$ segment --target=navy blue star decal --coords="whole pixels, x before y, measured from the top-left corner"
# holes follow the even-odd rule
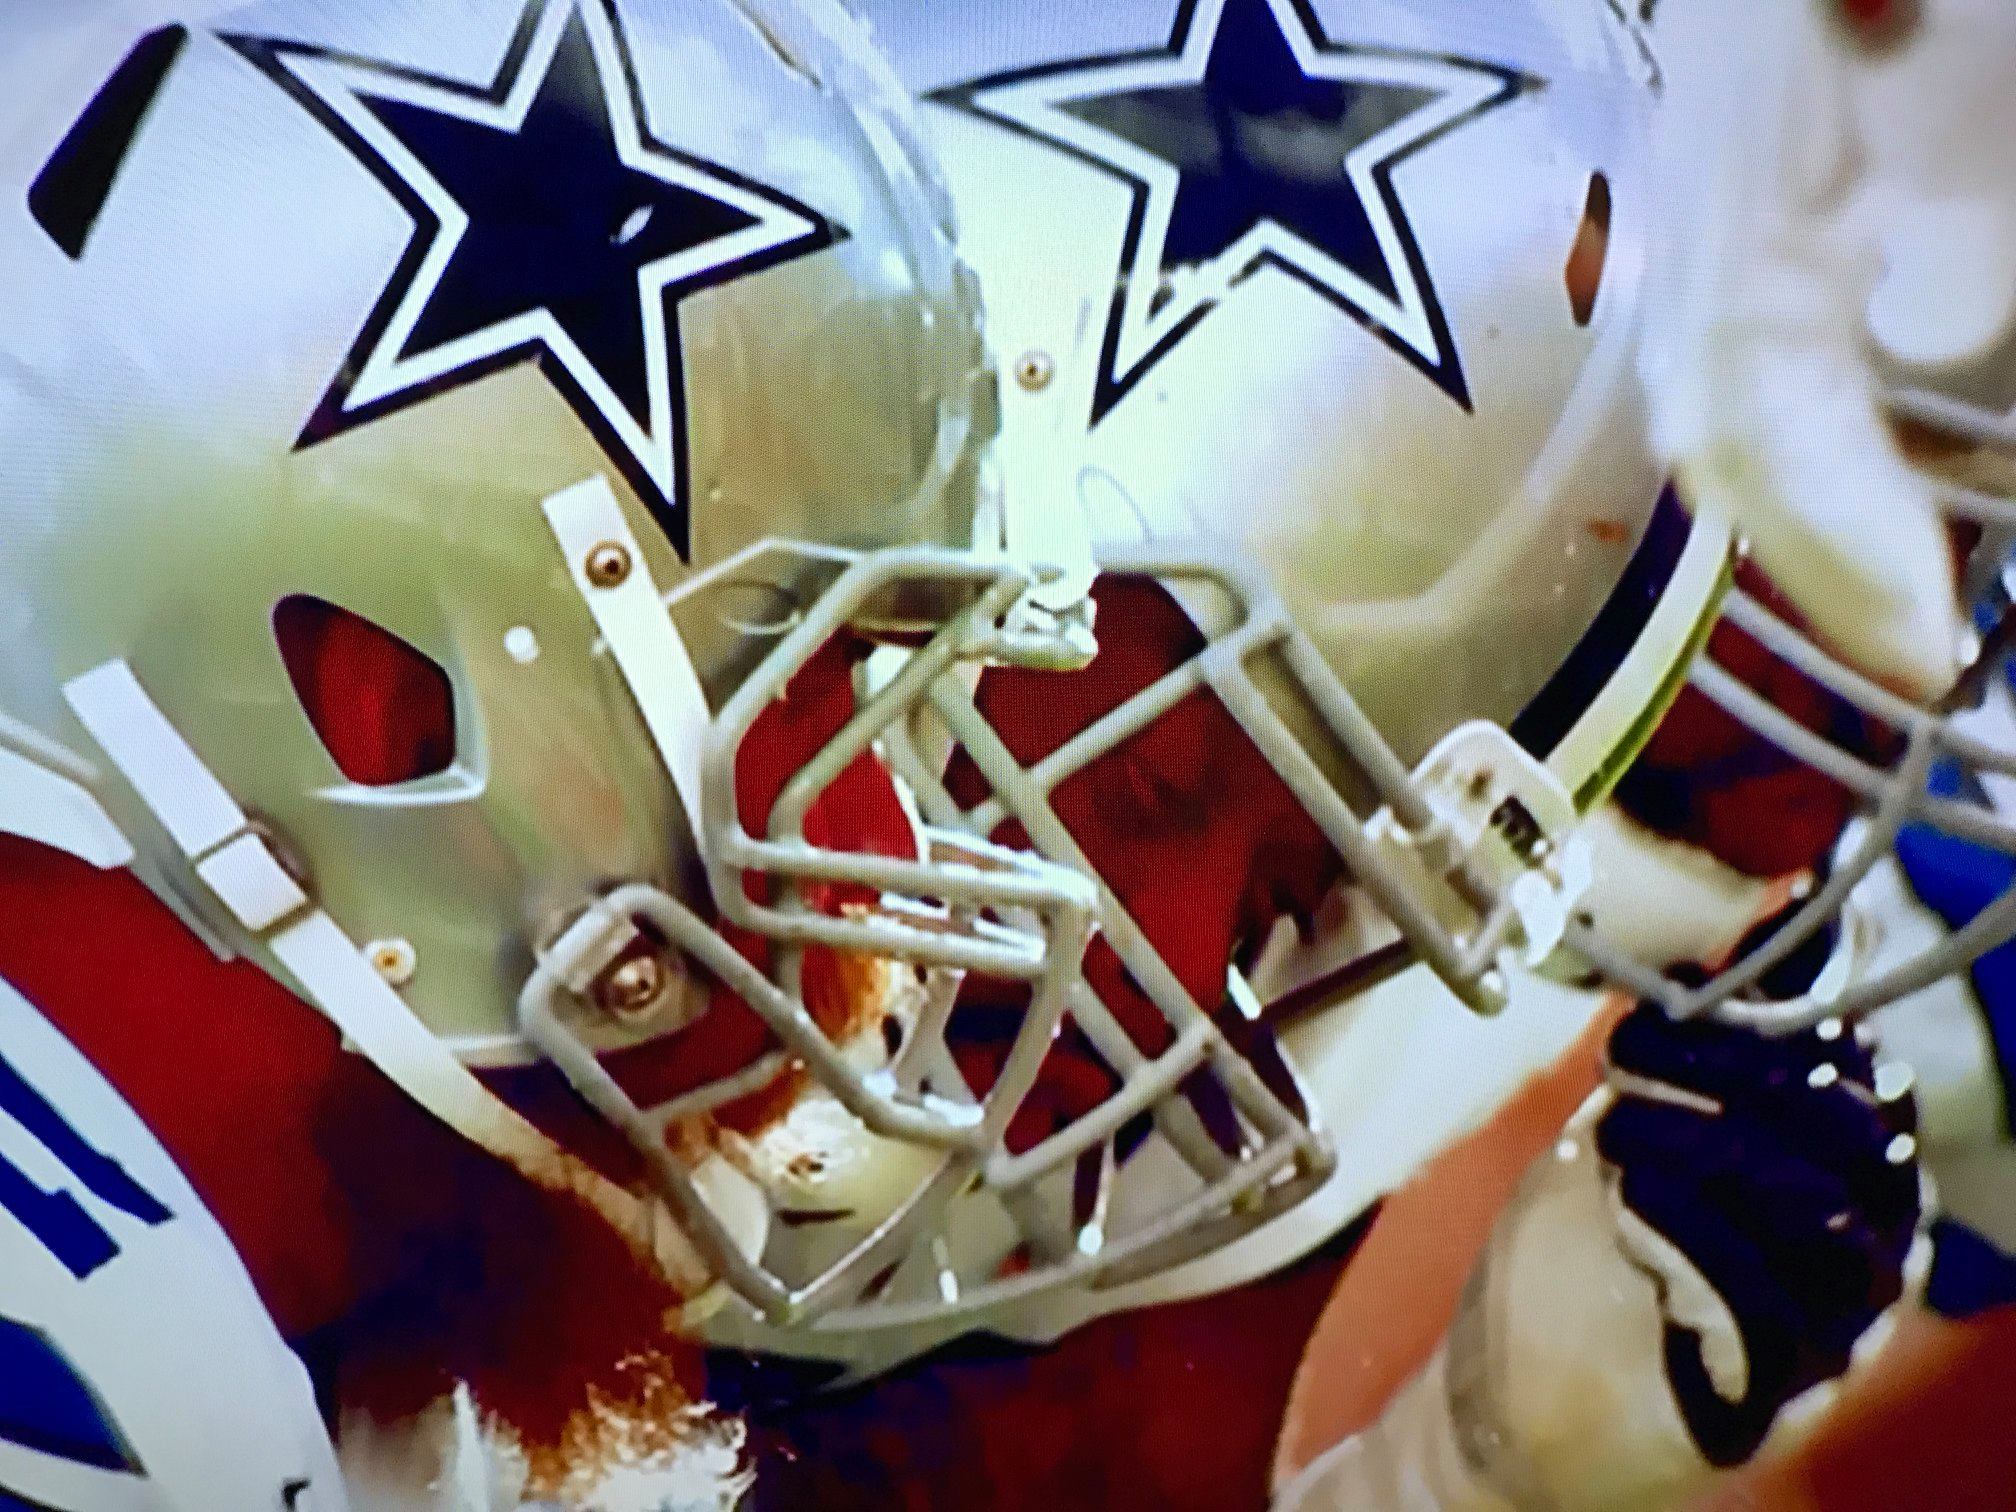
[[[934,97],[1070,153],[1126,182],[1135,196],[1105,338],[1093,420],[1104,415],[1243,280],[1269,266],[1300,280],[1368,328],[1467,410],[1471,405],[1461,361],[1393,180],[1394,169],[1419,150],[1537,84],[1530,77],[1480,62],[1330,41],[1305,0],[1180,0],[1168,47],[1141,53],[1056,63],[959,85]]]
[[[361,335],[296,442],[304,448],[515,363],[534,360],[581,417],[685,557],[688,547],[684,385],[677,317],[681,299],[696,291],[831,245],[844,233],[804,205],[652,137],[625,35],[606,0],[530,0],[494,82],[479,87],[381,62],[280,41],[240,36],[225,39],[284,88],[349,148],[413,216],[416,231]]]

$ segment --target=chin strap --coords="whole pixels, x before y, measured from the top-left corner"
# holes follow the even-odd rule
[[[635,701],[679,799],[696,849],[703,833],[700,809],[701,755],[711,717],[700,680],[637,541],[606,478],[598,475],[545,499],[542,508],[575,585]]]
[[[74,856],[99,869],[108,870],[130,864],[134,858],[132,846],[85,787],[23,755],[0,744],[0,835],[13,835]]]
[[[208,893],[285,969],[352,1046],[413,1100],[454,1131],[501,1159],[539,1186],[576,1195],[619,1231],[652,1253],[674,1283],[690,1296],[707,1286],[712,1277],[688,1239],[658,1209],[574,1159],[482,1083],[419,1019],[333,919],[316,904],[275,854],[269,842],[144,690],[126,662],[115,659],[69,682],[63,692],[75,714],[168,834]]]

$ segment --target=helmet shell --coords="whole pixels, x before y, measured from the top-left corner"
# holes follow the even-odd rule
[[[896,86],[838,7],[732,0],[303,4],[280,2],[224,11],[145,39],[84,19],[52,39],[42,7],[15,8],[0,25],[0,280],[9,290],[0,375],[0,711],[90,761],[96,752],[63,703],[66,681],[120,659],[241,805],[272,831],[352,939],[405,941],[417,964],[406,995],[430,1027],[459,1043],[507,1036],[534,948],[615,878],[679,887],[694,871],[682,808],[561,558],[541,501],[587,477],[608,477],[659,587],[670,590],[764,539],[854,548],[972,540],[976,452],[987,416],[974,291],[951,249],[947,207]],[[426,311],[397,351],[379,338],[416,282],[464,276],[451,259],[548,222],[572,175],[607,173],[611,139],[654,215],[711,196],[754,242],[702,243],[677,270],[639,269],[634,317],[648,347],[661,277],[664,346],[636,358],[665,381],[665,406],[626,448],[608,402],[583,392],[616,359],[561,360],[568,266],[535,266],[554,291],[506,332],[429,337]],[[447,769],[387,787],[348,781],[311,726],[275,639],[275,607],[301,596],[327,602],[398,638],[442,669],[452,690],[456,743]],[[704,688],[725,697],[756,633],[789,613],[807,558],[770,551],[724,594],[687,605],[679,623]],[[418,123],[482,140],[518,177],[524,225],[456,227],[469,190],[451,153],[423,163]],[[145,105],[102,203],[80,216],[67,156],[99,113]],[[165,838],[130,792],[108,781],[99,796],[146,853]],[[373,362],[395,364],[389,395],[364,402]],[[222,943],[244,943],[192,901]],[[656,234],[645,216],[609,235]]]
[[[1065,16],[974,0],[870,0],[863,8],[926,109],[958,199],[962,246],[986,289],[989,337],[1002,364],[1008,489],[1082,501],[1097,544],[1146,541],[1255,564],[1403,758],[1413,761],[1465,719],[1511,725],[1570,657],[1642,543],[1663,478],[1647,446],[1633,363],[1644,286],[1645,124],[1654,99],[1634,43],[1597,0],[1521,0],[1502,6],[1231,0],[1119,0]],[[1305,193],[1333,219],[1362,213],[1383,242],[1377,253],[1312,231]],[[1285,47],[1315,92],[1287,103],[1256,57]]]

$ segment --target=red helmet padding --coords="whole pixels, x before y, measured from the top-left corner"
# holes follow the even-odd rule
[[[1240,945],[1259,939],[1281,915],[1306,916],[1340,873],[1335,853],[1260,751],[1214,695],[1197,693],[1057,787],[1052,807],[1085,854],[1197,1003],[1213,1010],[1223,1001],[1226,970]],[[1100,652],[1084,670],[1063,674],[1008,668],[989,671],[980,684],[978,704],[1018,762],[1032,766],[1085,728],[1201,652],[1204,641],[1183,607],[1154,579],[1107,575],[1094,585]],[[1011,1132],[1011,1146],[1023,1149],[1099,1102],[1114,1084],[1076,1032],[1060,1040]],[[1152,1054],[1167,1047],[1171,1031],[1106,942],[1099,938],[1087,957],[1087,978],[1139,1047]],[[989,794],[980,773],[961,755],[947,777],[953,796],[970,808]],[[989,1084],[986,1061],[997,1067],[1006,1046],[959,1046]],[[1023,843],[1020,825],[1009,824],[995,837],[1008,844]]]
[[[455,762],[456,740],[453,687],[444,669],[408,643],[362,617],[320,599],[296,595],[283,600],[272,613],[276,641],[304,713],[339,770],[352,783],[374,787],[391,786],[440,774]]]
[[[783,697],[766,708],[752,726],[736,757],[737,808],[746,831],[760,838],[766,833],[773,808],[787,783],[837,735],[856,710],[852,674],[868,647],[838,639],[828,642],[790,681]],[[889,774],[870,750],[849,763],[812,804],[805,818],[805,839],[823,849],[909,860],[919,857],[917,835]],[[814,905],[831,910],[848,903],[874,902],[875,891],[855,885],[833,884],[815,892]],[[761,879],[752,877],[746,882],[752,898],[760,895]]]
[[[791,680],[784,695],[760,714],[736,755],[737,809],[749,834],[764,836],[773,807],[788,781],[834,738],[854,712],[853,672],[866,647],[836,639],[820,650]],[[607,1060],[632,1097],[654,1104],[735,1073],[777,1046],[768,1028],[738,997],[716,983],[708,1012],[686,1030]],[[870,750],[854,760],[812,804],[805,818],[804,838],[817,848],[916,860],[919,840],[889,773]],[[841,1040],[862,1027],[875,1001],[874,983],[879,965],[821,947],[807,950],[802,979],[808,1011],[827,1034]],[[745,1129],[765,1122],[785,1109],[803,1086],[800,1078],[790,1077],[721,1112],[723,1121]],[[874,891],[857,885],[815,884],[805,889],[810,906],[830,913],[876,901]],[[764,939],[730,928],[724,931],[748,960],[767,967],[769,950]],[[768,877],[749,873],[743,883],[751,898],[763,897],[772,885]]]

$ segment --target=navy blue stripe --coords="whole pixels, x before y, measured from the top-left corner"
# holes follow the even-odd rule
[[[151,1227],[171,1221],[173,1214],[118,1163],[92,1146],[4,1056],[0,1056],[0,1114],[20,1125],[96,1197]],[[46,1192],[4,1158],[0,1158],[0,1209],[14,1216],[80,1280],[119,1254],[118,1244],[69,1192]]]
[[[1941,1219],[1933,1225],[1934,1258],[1926,1293],[1927,1304],[1942,1317],[1965,1320],[1994,1308],[2016,1304],[2016,1257],[2010,1256],[1974,1231],[1950,1219]]]
[[[51,1341],[40,1331],[0,1316],[0,1439],[78,1464],[116,1472],[139,1473],[141,1467],[91,1387]]]
[[[1511,725],[1511,733],[1523,748],[1541,760],[1550,755],[1606,688],[1633,649],[1672,580],[1691,534],[1692,522],[1670,486],[1662,492],[1639,545],[1605,605],[1559,669]]]
[[[1928,824],[1913,824],[1900,831],[1894,850],[1913,895],[1954,931],[1963,928],[2016,886],[2016,860]],[[2005,1102],[2005,1128],[2016,1138],[2016,1017],[2016,941],[2008,941],[1980,955],[1968,968],[1974,997],[1992,1041]],[[1986,808],[1990,806],[1977,778],[1949,759],[1936,763],[1926,786],[1933,796]]]

